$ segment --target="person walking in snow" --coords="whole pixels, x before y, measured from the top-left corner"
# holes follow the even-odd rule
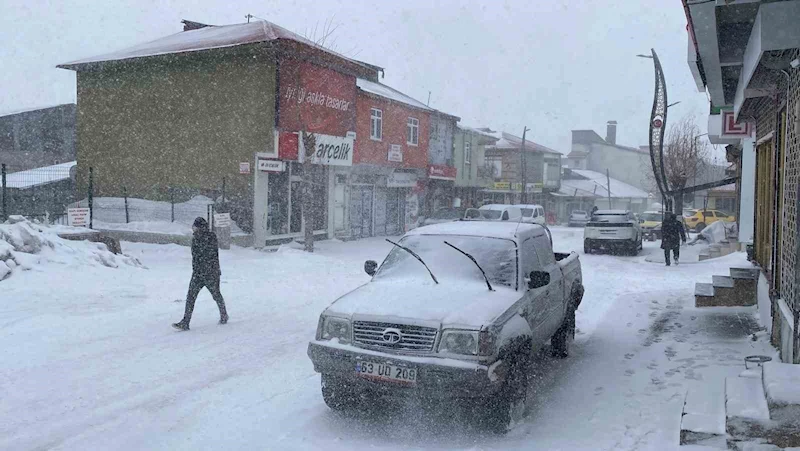
[[[200,291],[204,286],[210,292],[219,309],[220,315],[219,324],[227,324],[228,316],[224,300],[220,291],[220,283],[221,271],[219,261],[217,236],[209,228],[208,222],[203,217],[197,217],[192,225],[193,237],[191,246],[193,270],[186,299],[185,314],[181,321],[172,325],[175,329],[188,330],[196,299]]]
[[[666,266],[670,266],[670,251],[673,253],[676,265],[679,265],[680,248],[681,242],[686,243],[687,238],[683,224],[677,218],[675,213],[667,213],[665,219],[662,223],[662,240],[661,247],[664,251]]]

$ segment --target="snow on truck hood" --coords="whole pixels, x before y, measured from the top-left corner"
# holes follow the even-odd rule
[[[408,280],[394,279],[390,281],[372,281],[341,297],[328,308],[325,313],[346,316],[352,318],[361,316],[382,317],[392,317],[393,321],[407,320],[412,325],[414,321],[435,322],[454,327],[468,327],[476,329],[489,324],[519,299],[520,295],[516,290],[502,286],[494,286],[496,291],[490,292],[483,282],[465,281],[456,285],[452,280],[443,282],[437,285],[431,281],[421,283],[419,279]]]

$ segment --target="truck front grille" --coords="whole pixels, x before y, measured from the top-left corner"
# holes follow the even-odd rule
[[[379,322],[359,321],[354,321],[353,326],[353,337],[355,342],[362,345],[379,348],[395,350],[422,351],[432,351],[435,341],[437,333],[437,328],[428,327]],[[398,342],[392,344],[391,336],[387,337],[386,331],[393,332],[398,330],[401,338]]]

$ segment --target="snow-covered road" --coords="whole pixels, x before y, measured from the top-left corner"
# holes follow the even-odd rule
[[[570,358],[561,361],[542,356],[536,362],[528,419],[503,438],[479,431],[445,409],[421,412],[413,406],[383,406],[369,415],[342,415],[326,408],[319,393],[319,379],[305,353],[308,340],[313,337],[320,311],[338,296],[369,280],[362,269],[364,259],[383,259],[391,246],[380,238],[347,243],[322,242],[313,256],[290,248],[272,254],[243,249],[221,251],[223,274],[222,287],[232,320],[226,327],[217,325],[217,308],[206,291],[199,298],[190,333],[177,332],[168,326],[182,317],[184,297],[191,265],[188,247],[123,243],[124,250],[140,259],[149,269],[93,267],[47,263],[0,283],[0,450],[55,449],[281,449],[566,449],[669,449],[677,447],[681,407],[687,387],[740,372],[744,354],[773,354],[761,332],[757,342],[730,331],[755,327],[751,308],[734,315],[692,308],[694,281],[710,281],[711,274],[725,274],[730,265],[745,265],[743,254],[669,268],[644,261],[647,254],[662,252],[653,242],[637,257],[581,255],[586,293],[577,317],[579,332]],[[555,228],[555,250],[581,250],[582,229]]]

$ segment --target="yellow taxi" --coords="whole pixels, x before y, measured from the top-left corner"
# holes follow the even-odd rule
[[[720,210],[700,209],[690,209],[688,210],[684,210],[684,222],[688,230],[693,230],[698,233],[708,226],[718,221],[733,222],[736,220],[734,216]]]
[[[639,220],[642,230],[644,238],[652,241],[658,238],[655,231],[658,226],[660,226],[663,220],[663,214],[659,211],[645,211],[639,215]]]

